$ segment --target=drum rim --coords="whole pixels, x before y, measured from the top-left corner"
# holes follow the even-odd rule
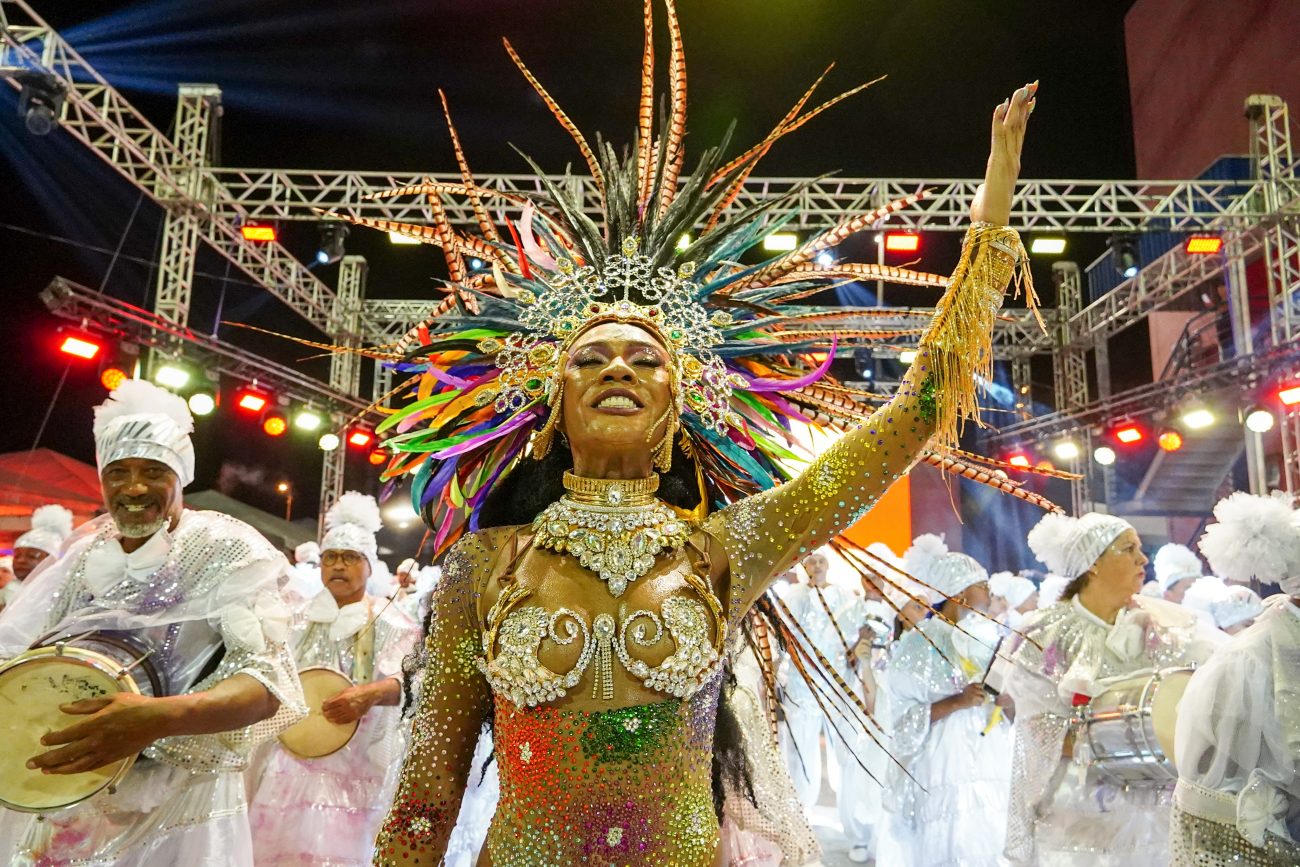
[[[150,660],[154,652],[143,643],[133,639],[130,634],[112,630],[96,630],[86,633],[56,638],[60,633],[56,631],[48,634],[37,640],[31,650],[47,647],[81,647],[70,642],[85,640],[92,640],[113,646],[125,651],[139,660],[135,667],[148,679],[155,697],[167,696],[169,692],[156,668]]]
[[[347,739],[335,749],[325,753],[313,755],[304,755],[283,742],[283,735],[294,726],[291,726],[277,736],[277,741],[283,749],[300,760],[308,761],[325,758],[340,751],[350,744],[360,726],[360,719],[342,726],[350,726],[351,730]],[[336,668],[326,665],[314,665],[301,668],[297,673],[300,678],[305,673],[312,671],[325,671],[340,677],[351,686],[357,685],[346,674]],[[334,726],[339,724],[329,723]]]
[[[120,663],[106,655],[74,645],[48,645],[29,649],[0,665],[0,677],[16,669],[35,664],[45,664],[52,661],[61,661],[98,670],[121,687],[120,691],[142,694],[136,681],[129,671],[122,671]],[[132,755],[121,759],[118,769],[99,786],[88,793],[68,802],[52,806],[35,807],[14,803],[0,796],[0,806],[19,812],[31,814],[46,814],[68,809],[86,801],[105,790],[116,787],[135,763],[137,756]]]
[[[1151,766],[1158,767],[1167,775],[1165,779],[1143,777],[1136,780],[1126,779],[1101,764],[1095,764],[1097,773],[1112,783],[1124,787],[1158,788],[1167,785],[1179,779],[1174,757],[1166,754],[1155,732],[1152,717],[1152,705],[1161,686],[1169,676],[1180,673],[1191,674],[1196,669],[1188,666],[1169,666],[1164,668],[1150,669],[1145,672],[1138,671],[1123,680],[1116,681],[1106,690],[1091,698],[1079,716],[1090,753],[1096,761],[1097,754],[1096,743],[1091,724],[1096,721],[1092,702],[1123,683],[1145,677],[1145,681],[1138,695],[1138,707],[1127,710],[1124,717],[1139,716],[1151,723],[1152,730],[1149,738],[1146,725],[1139,726],[1138,735],[1142,744],[1134,743],[1131,735],[1128,739],[1131,746],[1144,748],[1147,755],[1159,755],[1161,760]],[[1150,742],[1155,739],[1154,750]]]

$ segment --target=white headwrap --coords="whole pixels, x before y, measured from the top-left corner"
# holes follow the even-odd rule
[[[1046,514],[1028,534],[1028,545],[1038,559],[1046,565],[1050,571],[1071,580],[1080,576],[1091,568],[1115,539],[1132,526],[1122,518],[1090,511],[1080,518],[1054,513]]]
[[[18,537],[14,544],[14,548],[29,548],[42,550],[51,556],[58,556],[65,541],[73,529],[73,513],[62,505],[52,504],[41,506],[34,510],[31,520],[31,530]]]
[[[375,535],[383,526],[378,505],[374,497],[353,491],[343,494],[327,512],[325,522],[327,530],[320,544],[321,550],[351,550],[363,554],[369,563],[372,577],[379,571],[377,543]]]
[[[1214,516],[1218,522],[1207,527],[1199,542],[1199,548],[1215,572],[1231,582],[1246,583],[1253,578],[1265,582],[1280,582],[1285,593],[1293,595],[1300,591],[1300,523],[1285,494],[1278,493],[1264,497],[1236,491],[1214,506]]]
[[[101,474],[111,462],[129,458],[142,458],[160,462],[172,469],[185,487],[194,480],[194,452],[190,437],[193,430],[193,419],[184,399],[145,380],[127,380],[111,393],[106,401],[95,408],[93,430],[95,439],[97,464]]]
[[[1188,547],[1174,542],[1159,547],[1152,560],[1156,580],[1159,584],[1162,592],[1168,591],[1171,586],[1184,579],[1196,579],[1202,577],[1203,573],[1201,561]]]
[[[306,563],[312,565],[319,565],[321,548],[316,541],[309,541],[296,546],[294,550],[294,555],[295,563]]]
[[[1199,578],[1190,585],[1184,595],[1182,603],[1185,607],[1212,615],[1213,604],[1228,594],[1228,587],[1221,577],[1211,575]]]
[[[1265,606],[1259,595],[1248,587],[1238,585],[1227,588],[1225,593],[1211,605],[1211,610],[1216,626],[1225,630],[1257,617],[1263,613]]]
[[[916,538],[904,556],[904,566],[907,572],[939,593],[949,597],[956,596],[972,585],[988,581],[988,572],[976,561],[967,555],[949,551],[941,536],[925,534]]]
[[[989,579],[990,593],[1006,600],[1009,608],[1016,609],[1028,599],[1037,589],[1034,583],[1029,579],[1011,572],[1004,572],[994,573]]]

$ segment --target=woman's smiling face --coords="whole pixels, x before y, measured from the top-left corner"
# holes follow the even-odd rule
[[[578,337],[570,348],[563,378],[562,429],[575,449],[617,449],[644,448],[647,456],[663,437],[662,428],[673,402],[670,355],[656,337],[646,329],[628,323],[606,322],[593,327]]]

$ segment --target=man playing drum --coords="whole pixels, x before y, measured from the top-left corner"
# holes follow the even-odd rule
[[[277,589],[288,567],[282,555],[248,525],[222,514],[184,510],[181,491],[193,478],[192,418],[183,400],[145,381],[127,381],[95,410],[94,436],[106,513],[76,530],[60,558],[36,572],[22,596],[0,616],[0,698],[5,746],[0,762],[0,864],[253,865],[242,770],[252,747],[300,718],[306,710],[287,644],[287,611]],[[85,690],[104,670],[74,664],[83,645],[104,653],[80,655],[113,661],[121,688]],[[140,756],[114,787],[93,788],[98,769]],[[66,666],[58,677],[31,676],[44,661]]]
[[[321,542],[321,588],[294,620],[291,641],[312,717],[286,732],[279,743],[268,744],[265,766],[252,799],[252,822],[258,867],[310,864],[370,865],[376,833],[391,799],[396,769],[405,750],[399,711],[403,657],[414,648],[420,633],[418,624],[390,600],[365,594],[378,555],[375,534],[381,525],[378,507],[373,497],[349,491],[326,514],[327,531]]]

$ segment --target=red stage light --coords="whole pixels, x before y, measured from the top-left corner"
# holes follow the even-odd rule
[[[381,449],[377,449],[372,451],[368,459],[370,464],[377,466],[384,464],[388,459],[388,454]]]
[[[1031,465],[1031,460],[1026,454],[1016,454],[1011,456],[1010,456],[1007,462],[1014,466],[1022,468],[1029,468]]]
[[[87,360],[94,359],[102,348],[100,344],[88,339],[74,336],[66,336],[60,347],[61,352]]]
[[[1117,428],[1114,432],[1115,439],[1124,444],[1129,445],[1139,442],[1143,439],[1145,435],[1141,427],[1135,424],[1128,424]]]
[[[237,397],[236,404],[238,408],[250,413],[260,413],[267,405],[269,401],[268,397],[264,394],[246,389],[240,391]]]
[[[1283,386],[1277,393],[1278,398],[1285,406],[1293,406],[1300,403],[1300,384]]]
[[[118,388],[128,377],[125,371],[115,367],[110,366],[105,368],[100,375],[100,379],[101,383],[107,390],[112,391]]]
[[[887,252],[918,252],[920,247],[920,234],[905,232],[889,232],[885,234],[884,247]]]
[[[239,228],[244,239],[254,242],[261,243],[271,243],[276,241],[278,237],[278,230],[274,225],[260,224],[244,224]]]
[[[1175,430],[1170,429],[1161,432],[1157,439],[1157,443],[1161,449],[1167,452],[1171,452],[1176,451],[1183,446],[1183,439],[1180,433]]]
[[[370,445],[373,440],[373,435],[367,431],[363,430],[353,430],[348,437],[348,443],[353,446],[358,447],[365,447]]]
[[[262,421],[262,429],[268,436],[277,437],[282,435],[288,430],[288,422],[286,417],[282,413],[274,412],[266,415]]]
[[[1185,242],[1185,252],[1189,254],[1204,255],[1217,254],[1222,247],[1223,239],[1218,236],[1189,236]]]

